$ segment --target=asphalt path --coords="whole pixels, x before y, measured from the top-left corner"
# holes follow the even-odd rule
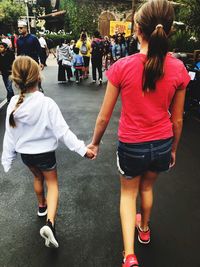
[[[43,239],[39,236],[39,230],[46,221],[37,217],[37,204],[34,192],[32,175],[22,163],[19,155],[7,175],[0,165],[0,267],[80,267],[121,267],[122,243],[119,213],[119,193],[120,187],[116,163],[117,128],[120,111],[120,103],[118,102],[109,125],[103,138],[99,155],[97,161],[91,161],[81,157],[60,144],[56,152],[58,167],[60,197],[56,225],[57,235],[60,247],[56,250],[45,248]],[[155,186],[155,201],[150,225],[152,232],[151,243],[147,246],[141,246],[136,240],[136,252],[142,267],[200,267],[199,257],[200,197],[200,122],[189,115],[184,122],[184,129],[178,153],[176,167],[168,173],[161,174]],[[78,137],[88,143],[90,142],[96,118],[105,92],[106,79],[101,87],[91,84],[91,78],[79,85],[74,82],[63,84],[57,84],[57,68],[55,59],[49,58],[48,65],[43,72],[43,85],[45,93],[56,101],[70,127]],[[6,104],[0,110],[0,152],[2,149]],[[0,100],[4,99],[5,91],[0,80]]]

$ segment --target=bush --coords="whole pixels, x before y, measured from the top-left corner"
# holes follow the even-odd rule
[[[53,40],[53,45],[54,43],[53,47],[57,47],[55,46],[59,45],[60,40],[63,39],[69,41],[70,41],[75,38],[74,37],[73,35],[65,34],[46,34],[45,37],[47,37],[49,39]]]

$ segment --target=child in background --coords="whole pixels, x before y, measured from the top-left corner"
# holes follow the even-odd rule
[[[8,105],[6,119],[6,129],[3,142],[2,163],[5,172],[8,172],[17,153],[20,153],[23,162],[30,170],[34,176],[34,189],[37,196],[39,209],[38,210],[38,216],[45,216],[47,213],[47,224],[40,229],[40,234],[45,240],[45,246],[59,248],[55,233],[55,222],[58,200],[58,184],[55,151],[58,145],[59,140],[65,144],[71,151],[75,151],[83,157],[85,156],[91,159],[95,158],[94,153],[85,146],[84,142],[79,140],[69,127],[65,121],[58,106],[51,98],[44,96],[44,94],[38,91],[38,84],[40,81],[40,72],[38,64],[34,60],[27,56],[19,56],[13,64],[11,77],[17,87],[20,91],[20,94],[13,97]],[[47,195],[45,198],[44,189],[44,179],[47,186]]]
[[[80,54],[79,56],[79,48],[75,47],[74,48],[74,53],[73,62],[73,66],[75,70],[76,83],[79,83],[81,81],[82,77],[82,71],[84,64],[83,58]]]
[[[0,42],[0,71],[2,75],[3,81],[7,91],[7,103],[9,103],[13,95],[14,97],[14,94],[12,86],[12,82],[9,78],[11,71],[12,65],[15,58],[14,52],[10,49],[6,43]]]

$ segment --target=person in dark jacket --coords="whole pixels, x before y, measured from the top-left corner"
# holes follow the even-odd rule
[[[96,70],[98,70],[99,80],[99,85],[103,84],[102,83],[102,59],[104,51],[104,44],[103,40],[102,40],[99,32],[95,30],[93,40],[91,44],[91,55],[92,71],[93,83],[96,83],[97,78],[96,75]]]
[[[15,95],[14,94],[12,86],[12,82],[9,78],[9,76],[11,73],[12,65],[15,58],[14,52],[10,49],[9,49],[7,44],[2,42],[0,42],[0,73],[1,71],[3,81],[7,91],[7,102],[9,103],[11,98]]]
[[[18,21],[18,29],[20,36],[17,40],[17,55],[25,55],[29,56],[33,59],[39,64],[39,62],[42,69],[44,68],[44,65],[42,63],[42,50],[38,39],[35,35],[28,33],[28,31],[26,21],[25,21],[21,20],[23,21]]]

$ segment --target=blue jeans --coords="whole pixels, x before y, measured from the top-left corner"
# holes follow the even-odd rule
[[[141,143],[132,144],[128,143],[119,142],[117,154],[117,161],[118,169],[121,175],[129,179],[137,176],[142,175],[147,171],[157,172],[157,173],[168,170],[170,165],[172,144],[173,138],[169,138],[164,140],[159,140]]]
[[[9,102],[12,97],[13,95],[14,97],[14,94],[12,86],[12,82],[9,78],[9,74],[3,74],[2,72],[2,75],[3,81],[7,91],[7,101]]]

